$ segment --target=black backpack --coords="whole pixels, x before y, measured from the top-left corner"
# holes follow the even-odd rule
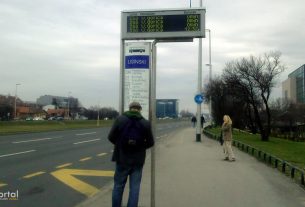
[[[136,152],[144,148],[144,142],[145,142],[143,125],[141,123],[141,119],[132,119],[128,118],[128,120],[126,124],[123,128],[121,133],[120,142],[121,147],[123,151],[128,152]]]

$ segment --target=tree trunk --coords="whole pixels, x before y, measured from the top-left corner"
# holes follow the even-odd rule
[[[268,137],[261,121],[261,119],[257,108],[255,104],[252,104],[254,109],[255,119],[259,129],[260,130],[261,138],[262,141],[269,141],[269,137]]]

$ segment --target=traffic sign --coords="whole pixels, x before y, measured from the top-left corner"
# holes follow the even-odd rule
[[[199,94],[195,95],[194,99],[197,104],[201,104],[203,102],[204,98],[203,94]]]

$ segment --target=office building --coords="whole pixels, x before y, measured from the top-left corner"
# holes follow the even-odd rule
[[[156,102],[156,117],[159,118],[164,118],[168,117],[173,118],[177,118],[179,113],[178,111],[178,107],[179,103],[178,99],[157,99]]]
[[[36,102],[39,105],[44,106],[49,105],[53,105],[57,107],[58,108],[77,108],[78,106],[78,100],[77,98],[69,97],[54,96],[50,95],[45,95],[39,97]]]
[[[283,82],[282,83],[282,97],[286,99],[288,99],[294,102],[295,103],[305,103],[305,65],[303,65],[288,75],[288,79]]]

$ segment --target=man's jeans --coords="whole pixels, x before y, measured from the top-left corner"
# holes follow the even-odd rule
[[[125,185],[127,181],[128,175],[129,177],[130,189],[129,193],[129,197],[127,207],[137,207],[138,205],[140,186],[142,176],[142,172],[143,166],[128,166],[117,164],[116,165],[116,169],[114,177],[114,186],[112,196],[112,207],[121,207],[122,199]]]

